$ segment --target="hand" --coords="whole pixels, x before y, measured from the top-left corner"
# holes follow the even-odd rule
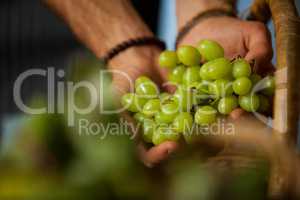
[[[160,52],[157,48],[150,46],[146,46],[144,47],[134,47],[127,50],[123,52],[112,60],[110,63],[110,69],[114,70],[113,77],[113,85],[119,95],[123,94],[130,91],[133,92],[134,86],[134,81],[140,76],[145,75],[149,77],[159,85],[160,87],[165,79],[166,81],[167,71],[159,67],[157,62]],[[137,147],[138,153],[140,158],[147,167],[152,167],[166,159],[174,152],[178,149],[179,145],[175,142],[165,142],[157,146],[147,149],[141,140],[137,141]],[[133,120],[127,112],[121,114],[127,122],[135,124]],[[139,139],[136,136],[135,139]]]
[[[187,44],[196,45],[199,40],[204,39],[209,39],[214,40],[218,42],[222,45],[225,50],[225,57],[232,59],[240,55],[249,61],[255,60],[255,66],[254,71],[258,73],[264,73],[275,70],[271,63],[272,55],[272,50],[271,39],[270,34],[265,25],[259,22],[255,22],[243,21],[239,19],[231,17],[217,17],[208,19],[200,23],[189,32],[183,39],[180,44]]]

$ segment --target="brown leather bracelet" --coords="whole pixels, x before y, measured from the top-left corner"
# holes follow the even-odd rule
[[[183,27],[179,30],[176,40],[175,47],[177,50],[178,45],[185,35],[195,26],[202,21],[208,18],[215,17],[220,17],[225,16],[236,17],[236,15],[234,11],[232,11],[221,9],[211,9],[200,13],[194,17]]]
[[[101,58],[106,64],[112,59],[120,53],[131,47],[136,46],[150,45],[154,45],[163,50],[167,47],[166,46],[164,42],[160,40],[155,37],[139,37],[141,38],[130,39],[119,44],[114,47],[106,53],[106,55]]]

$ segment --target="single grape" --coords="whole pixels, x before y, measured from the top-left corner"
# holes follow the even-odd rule
[[[199,51],[201,55],[206,61],[210,61],[215,59],[224,57],[224,50],[220,44],[214,41],[210,40],[203,40],[198,43],[197,48]]]
[[[187,68],[183,65],[180,65],[178,66],[172,70],[172,71],[169,75],[169,81],[173,83],[180,84],[182,83],[183,75],[186,69]]]
[[[159,112],[155,114],[155,122],[158,124],[162,124],[171,123],[173,119],[168,116],[170,115],[167,115],[161,112]]]
[[[204,81],[201,81],[197,86],[197,90],[198,88],[199,93],[204,94],[209,94],[209,88],[212,83],[208,81],[202,80]]]
[[[193,122],[193,118],[191,114],[187,112],[183,112],[179,114],[178,114],[174,120],[173,123],[173,127],[175,131],[182,133],[189,131],[192,129]]]
[[[183,84],[188,85],[193,84],[191,83],[197,82],[201,80],[200,75],[200,66],[192,66],[188,68],[187,68],[182,78],[182,80]]]
[[[151,79],[145,76],[141,76],[135,80],[135,87],[136,89],[138,85],[145,82],[151,81]]]
[[[161,107],[161,111],[166,114],[172,114],[176,113],[174,114],[178,113],[179,109],[179,107],[177,103],[175,102],[169,102],[167,103],[162,105]]]
[[[153,136],[152,141],[154,145],[158,145],[164,142],[169,141],[178,141],[180,138],[180,134],[175,131],[170,127],[165,125],[161,125],[163,126],[159,126],[154,132]]]
[[[157,112],[155,115],[155,119],[156,123],[161,124],[165,124],[172,123],[176,116],[177,116],[179,107],[177,106],[179,105],[174,102],[172,102],[165,104],[161,105],[161,112]]]
[[[231,113],[234,109],[238,107],[238,101],[236,97],[234,96],[227,96],[229,97],[225,97],[221,99],[220,100],[218,104],[218,110],[221,114],[225,114],[226,115]]]
[[[198,109],[195,115],[195,122],[200,125],[207,125],[215,122],[216,120],[217,110],[210,106],[203,106],[199,108]]]
[[[200,77],[204,80],[208,80],[227,79],[227,78],[232,76],[232,66],[229,60],[225,58],[220,58],[213,60],[206,63],[201,67],[200,72]]]
[[[241,78],[236,79],[233,83],[233,90],[236,94],[241,95],[245,95],[250,92],[252,87],[252,83],[249,78],[243,77]]]
[[[193,104],[193,94],[190,89],[187,88],[182,86],[179,86],[174,94],[174,100],[179,106],[179,111],[189,111]]]
[[[258,109],[258,111],[263,113],[269,111],[270,107],[270,103],[268,98],[262,95],[259,95],[260,105]]]
[[[160,105],[161,103],[159,99],[151,99],[144,105],[142,113],[148,117],[152,117],[153,116],[158,112],[160,111]]]
[[[249,63],[244,59],[239,58],[241,59],[236,59],[233,63],[233,77],[237,79],[238,78],[245,77],[249,77],[251,74],[251,67]]]
[[[145,81],[147,82],[143,82],[137,85],[136,90],[136,94],[140,96],[140,97],[147,98],[156,98],[158,96],[159,92],[159,90],[157,86],[154,82],[150,81]]]
[[[131,93],[126,93],[128,94],[123,95],[121,100],[121,104],[129,111],[133,112],[137,112],[141,111],[143,107],[147,101],[147,99],[143,98],[140,97],[135,94]]]
[[[164,92],[159,95],[159,100],[160,98],[161,103],[163,103],[167,101],[170,101],[172,99],[172,95],[168,93]]]
[[[267,96],[272,96],[274,94],[275,88],[275,80],[273,76],[268,76],[262,80],[263,82],[262,81],[263,86],[262,86],[263,88],[262,93]]]
[[[239,103],[240,107],[246,111],[250,112],[254,112],[257,111],[260,105],[260,100],[258,96],[259,95],[253,94],[249,94],[244,96],[239,96]]]
[[[224,79],[219,79],[213,82],[214,83],[209,84],[209,93],[214,95],[218,98],[232,95],[233,91],[232,87],[232,83],[228,80]]]
[[[178,62],[178,60],[176,52],[167,50],[163,52],[162,52],[159,57],[159,64],[161,67],[172,68],[176,67],[176,66]]]
[[[205,65],[204,63],[200,69],[200,78],[203,80],[210,81],[213,79],[210,79],[208,69],[209,71],[208,65]]]
[[[140,123],[143,123],[145,119],[148,119],[148,117],[142,113],[139,112],[135,114],[134,117],[135,120]]]
[[[263,79],[262,78],[260,75],[256,74],[251,74],[250,79],[252,83],[253,87],[254,86],[259,82]]]
[[[197,91],[200,86],[201,82],[202,81],[198,82],[194,82],[187,85],[183,85],[185,86],[187,90],[191,90],[196,89]]]
[[[190,66],[199,65],[201,60],[201,56],[198,50],[195,48],[191,46],[186,45],[178,48],[177,53],[177,54],[179,61],[185,65]]]
[[[143,126],[143,139],[145,142],[152,143],[153,134],[156,127],[156,125],[154,121],[150,119],[146,119],[145,121],[144,119]]]

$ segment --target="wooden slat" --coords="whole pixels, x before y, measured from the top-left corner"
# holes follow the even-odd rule
[[[295,145],[297,141],[300,100],[300,68],[299,64],[300,52],[300,22],[294,1],[295,0],[268,0],[276,32],[277,67],[277,73],[276,80],[277,84],[282,84],[286,78],[287,80],[287,90],[277,89],[276,91],[274,107],[274,135],[280,139],[285,141],[290,145]]]

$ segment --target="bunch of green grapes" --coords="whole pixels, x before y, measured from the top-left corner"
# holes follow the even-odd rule
[[[215,123],[218,117],[222,115],[228,115],[235,109],[239,107],[248,112],[266,112],[270,110],[270,100],[274,92],[275,85],[273,76],[268,76],[263,79],[260,75],[253,73],[251,66],[245,59],[239,57],[231,61],[224,57],[224,50],[217,42],[209,40],[201,40],[196,47],[186,45],[178,48],[177,51],[166,51],[162,52],[159,58],[159,63],[161,67],[169,68],[171,70],[169,74],[169,82],[177,87],[175,94],[165,93],[160,93],[156,84],[147,77],[143,76],[138,78],[135,82],[135,93],[131,93],[125,94],[122,98],[122,105],[126,107],[128,111],[132,112],[135,120],[142,125],[143,138],[145,142],[152,143],[158,145],[166,141],[178,141],[182,136],[187,140],[186,134],[191,131],[193,125],[203,126]]]

